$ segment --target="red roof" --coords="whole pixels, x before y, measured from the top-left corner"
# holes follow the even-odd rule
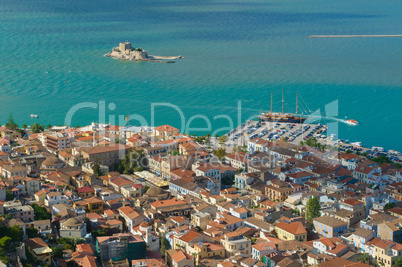
[[[88,186],[83,186],[85,187],[78,188],[77,191],[79,193],[86,193],[92,192],[96,191],[92,188]]]
[[[164,125],[156,127],[153,129],[156,131],[179,131],[178,129],[173,127],[169,125]]]
[[[297,222],[287,223],[283,221],[282,221],[275,226],[287,232],[295,235],[302,234],[307,234],[307,232],[302,223],[301,222]]]
[[[364,203],[353,199],[347,199],[343,201],[343,203],[354,206],[357,205]]]

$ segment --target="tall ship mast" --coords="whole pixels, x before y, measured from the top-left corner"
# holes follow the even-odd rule
[[[263,122],[275,122],[294,123],[303,123],[307,119],[304,117],[298,116],[298,92],[296,92],[296,114],[285,113],[284,108],[285,101],[284,100],[284,90],[282,90],[282,113],[277,113],[273,112],[273,95],[271,91],[271,108],[269,113],[262,113],[257,117]]]

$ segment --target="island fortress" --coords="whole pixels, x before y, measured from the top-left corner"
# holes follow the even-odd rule
[[[184,58],[181,56],[168,56],[168,57],[148,55],[148,53],[144,50],[140,48],[133,48],[130,42],[122,42],[124,43],[120,43],[118,47],[113,47],[112,52],[111,52],[106,55],[107,57],[111,57],[119,59],[129,60],[142,61],[149,61],[165,63],[172,63],[176,62],[173,60]]]

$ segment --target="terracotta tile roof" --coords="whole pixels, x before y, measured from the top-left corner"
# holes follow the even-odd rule
[[[179,263],[181,261],[185,259],[191,259],[191,257],[187,254],[182,251],[179,251],[174,254],[172,255],[171,256],[172,261],[176,262],[174,263]]]
[[[109,131],[119,131],[120,127],[121,126],[115,125],[111,125],[105,128]]]
[[[187,178],[195,176],[195,172],[190,170],[184,170],[180,168],[178,169],[170,171],[172,172],[170,173],[176,176],[182,178]]]
[[[96,197],[92,197],[90,198],[82,200],[84,201],[77,202],[77,205],[82,205],[80,206],[86,205],[92,203],[103,203],[103,202],[100,198]]]
[[[363,228],[359,228],[352,234],[354,234],[360,237],[366,238],[372,234],[373,234],[373,231]]]
[[[24,241],[25,243],[26,244],[33,249],[45,247],[49,247],[48,246],[44,240],[43,242],[43,239],[36,237],[38,238],[33,238],[27,239]]]
[[[234,160],[239,161],[243,163],[247,163],[251,161],[250,160],[246,158],[246,153],[244,152],[239,152],[235,153],[227,155],[225,156],[227,157]]]
[[[44,190],[41,190],[37,192],[34,194],[37,196],[43,195],[41,194],[45,194],[48,193]]]
[[[140,216],[144,216],[142,214],[132,208],[128,206],[124,206],[126,207],[122,207],[117,210],[121,211],[124,214],[129,218],[131,219],[131,220],[136,218]]]
[[[327,216],[320,216],[322,217],[315,218],[314,221],[316,221],[325,225],[332,227],[337,227],[347,225],[347,223],[333,217]]]
[[[357,166],[356,167],[354,171],[356,172],[365,173],[363,174],[368,174],[375,169],[372,167],[359,165]]]
[[[110,180],[109,181],[115,185],[119,187],[125,186],[128,185],[134,184],[134,182],[130,181],[131,180],[118,176],[120,177],[116,177]]]
[[[202,234],[193,230],[191,230],[179,238],[182,241],[188,243],[195,239],[196,238],[200,237],[201,235]]]
[[[91,155],[91,154],[95,154],[106,153],[114,151],[125,151],[127,148],[128,147],[124,145],[115,144],[111,145],[105,145],[92,147],[88,148],[84,148],[83,151],[84,151]]]
[[[77,244],[76,247],[76,251],[81,252],[83,252],[89,254],[94,254],[94,253],[90,245],[91,244]]]
[[[106,214],[108,216],[112,216],[118,214],[115,210],[109,209],[108,210],[104,210],[104,214]]]
[[[265,206],[272,208],[280,204],[279,202],[275,202],[267,199],[268,200],[265,200],[259,203],[262,205]]]
[[[354,206],[357,205],[362,204],[364,203],[353,199],[347,199],[343,201],[343,203]]]
[[[156,208],[172,206],[176,205],[180,205],[187,204],[187,202],[174,198],[169,200],[155,201],[150,205]]]
[[[287,223],[283,221],[276,225],[276,227],[281,229],[289,233],[296,235],[303,234],[307,234],[307,232],[305,228],[301,222],[297,222]]]
[[[101,219],[102,217],[102,216],[96,213],[87,213],[86,216],[88,218],[91,220],[94,219]]]
[[[397,215],[402,215],[402,208],[400,207],[393,207],[395,208],[388,209],[387,212],[392,213],[399,214]]]
[[[76,189],[78,193],[86,193],[92,192],[96,191],[92,188],[88,186],[86,186]]]
[[[163,125],[161,126],[155,127],[154,130],[159,132],[164,131],[162,132],[173,131],[179,131],[178,129],[173,127],[169,125]]]
[[[110,219],[112,220],[107,220],[107,224],[110,225],[119,225],[124,223],[120,220],[116,219]]]
[[[252,246],[255,249],[259,251],[270,250],[276,250],[276,246],[274,242],[263,242]]]

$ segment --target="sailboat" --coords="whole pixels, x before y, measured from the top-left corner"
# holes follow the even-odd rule
[[[282,89],[282,113],[275,113],[272,111],[273,103],[273,96],[271,91],[271,109],[269,113],[261,113],[258,117],[262,122],[266,122],[266,121],[270,122],[274,122],[295,123],[303,123],[307,119],[306,118],[299,116],[297,116],[298,110],[298,94],[296,91],[296,114],[285,113],[284,110],[284,92]]]

